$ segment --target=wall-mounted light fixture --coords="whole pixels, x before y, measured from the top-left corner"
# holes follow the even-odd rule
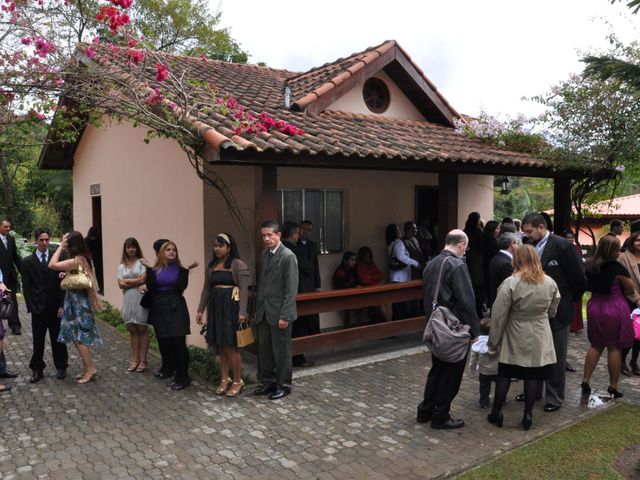
[[[510,184],[511,183],[508,177],[504,177],[501,181],[501,194],[507,194],[511,191]]]

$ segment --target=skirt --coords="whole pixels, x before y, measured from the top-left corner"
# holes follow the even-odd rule
[[[545,380],[552,377],[554,364],[550,364],[539,367],[525,367],[517,365],[503,363],[499,363],[498,368],[498,375],[505,378],[516,378],[524,380]]]

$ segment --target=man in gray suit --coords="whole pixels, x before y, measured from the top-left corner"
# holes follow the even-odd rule
[[[261,234],[265,249],[262,254],[256,301],[256,314],[259,368],[258,377],[262,385],[255,389],[255,395],[268,395],[271,400],[280,399],[290,394],[292,379],[292,346],[291,337],[292,323],[297,319],[296,304],[296,297],[298,289],[298,267],[295,254],[282,245],[278,222],[266,221],[261,226]]]

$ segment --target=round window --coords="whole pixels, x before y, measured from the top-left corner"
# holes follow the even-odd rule
[[[365,83],[363,89],[363,98],[368,109],[374,113],[382,113],[386,111],[390,102],[390,93],[388,88],[384,82],[377,78],[370,78]]]

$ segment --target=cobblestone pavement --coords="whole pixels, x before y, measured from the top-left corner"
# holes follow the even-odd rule
[[[28,383],[31,334],[28,315],[23,311],[23,336],[7,335],[7,356],[11,370],[21,373],[19,378],[5,382],[14,386],[12,392],[0,395],[0,479],[27,478],[59,479],[164,478],[197,479],[273,478],[286,479],[348,479],[427,478],[446,477],[575,422],[596,412],[579,403],[580,373],[568,373],[567,404],[556,413],[543,413],[541,403],[534,408],[534,427],[527,433],[520,428],[521,405],[511,401],[505,408],[505,428],[499,429],[486,423],[486,411],[477,408],[477,378],[466,373],[461,390],[453,405],[453,415],[464,419],[468,426],[458,431],[437,431],[415,421],[416,406],[421,396],[429,362],[429,353],[420,353],[296,379],[292,395],[276,403],[253,395],[249,389],[236,399],[216,397],[210,388],[198,384],[177,393],[167,389],[166,381],[155,380],[150,373],[127,375],[128,340],[106,325],[100,326],[106,345],[96,351],[97,381],[78,386],[71,375],[63,381],[57,380],[51,367],[45,371],[45,379],[34,386]],[[586,346],[586,333],[571,337],[570,360],[580,371]],[[640,402],[640,377],[625,378],[619,386],[628,401]],[[603,360],[592,381],[593,387],[603,391],[607,383]],[[71,348],[70,375],[79,370],[81,361]],[[157,357],[151,358],[150,371],[159,366]],[[520,393],[519,383],[514,385],[509,395]],[[49,348],[44,359],[51,363]]]

